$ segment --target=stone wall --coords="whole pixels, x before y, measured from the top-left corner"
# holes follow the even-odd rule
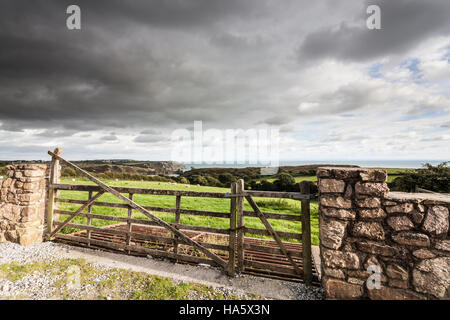
[[[7,174],[4,180],[0,180],[0,242],[13,242],[25,245],[42,242],[45,222],[47,190],[46,185],[48,181],[48,171],[46,165],[38,164],[26,164],[24,165],[12,165],[8,166]]]
[[[450,299],[450,252],[449,219],[450,197],[441,195],[390,192],[386,183],[387,173],[383,170],[352,168],[325,168],[318,169],[319,205],[319,215],[322,283],[328,299]],[[380,283],[373,288],[374,279],[379,279]]]

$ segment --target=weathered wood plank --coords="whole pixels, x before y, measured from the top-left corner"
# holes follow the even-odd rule
[[[229,276],[235,276],[235,272],[236,240],[236,236],[237,232],[236,228],[237,224],[236,217],[236,199],[232,197],[230,204],[230,221],[229,244],[229,249],[228,272]],[[236,184],[234,181],[231,185],[231,193],[236,193]]]
[[[236,206],[237,228],[238,228],[237,235],[237,268],[241,273],[244,269],[244,246],[243,248],[244,240],[244,236],[245,232],[244,230],[245,226],[244,213],[244,197],[240,196],[241,197],[236,198]],[[244,193],[244,183],[243,179],[239,179],[236,183],[236,194],[240,194]]]
[[[271,213],[263,212],[264,215],[269,219],[283,220],[294,221],[301,221],[301,215],[282,214],[276,213]],[[244,216],[253,217],[258,217],[258,216],[255,212],[251,211],[244,211]]]
[[[49,236],[52,232],[53,228],[54,212],[56,204],[55,203],[55,199],[57,196],[58,190],[50,188],[48,190],[47,219],[47,233]],[[56,157],[52,157],[52,159],[50,167],[50,171],[49,184],[55,184],[59,183],[58,176],[59,178],[59,161]],[[56,148],[53,153],[60,155],[62,151],[60,148]]]
[[[174,190],[152,189],[145,188],[127,187],[107,186],[115,191],[126,194],[129,193],[145,195],[159,195],[174,196],[195,197],[199,197],[203,198],[207,197],[214,198],[227,198],[225,193],[215,192],[186,191],[182,190]],[[59,184],[50,184],[49,187],[51,189],[63,190],[78,191],[97,191],[101,190],[101,187],[97,185],[91,185]]]
[[[247,198],[247,196],[260,197],[279,198],[296,199],[298,200],[303,199],[309,199],[311,195],[307,194],[304,194],[296,192],[285,192],[267,191],[245,190],[245,192],[243,192]]]
[[[167,195],[178,196],[176,195],[191,197],[201,197],[224,198],[247,196],[261,197],[295,199],[298,200],[311,198],[314,196],[295,192],[284,192],[264,191],[246,190],[245,192],[233,194],[229,193],[213,192],[188,191],[180,190],[171,190],[153,189],[130,187],[122,187],[112,186],[113,189],[121,193],[147,194],[150,195]],[[99,187],[95,185],[83,185],[61,184],[50,184],[49,188],[61,190],[84,191],[98,191]]]
[[[284,267],[272,264],[264,263],[255,261],[245,260],[244,264],[249,267],[258,269],[263,270],[269,270],[278,272],[282,274],[285,274],[293,276],[297,276],[300,274],[293,269],[288,267]]]
[[[91,226],[92,221],[92,218],[88,216],[87,219],[87,225],[90,226]],[[91,191],[89,191],[88,198],[88,200],[91,200],[93,196],[93,192]],[[88,208],[88,213],[91,214],[92,212],[92,205],[89,205]],[[90,239],[91,237],[91,232],[89,229],[87,232],[87,238]],[[88,246],[90,246],[90,242],[88,242]]]
[[[311,238],[310,215],[310,199],[306,199],[301,201],[302,219],[302,235],[303,251],[302,249],[304,280],[306,285],[312,285],[312,257]],[[300,185],[301,192],[306,194],[310,192],[310,183],[304,180]]]
[[[282,250],[276,247],[272,247],[260,245],[245,243],[244,244],[244,248],[249,250],[256,251],[265,252],[271,254],[278,254],[282,255],[283,254]],[[288,252],[294,255],[299,253],[299,250],[293,250],[287,249]]]
[[[127,224],[127,231],[131,233],[132,229],[132,223],[131,221],[133,212],[133,208],[130,206],[128,206],[128,210],[127,215],[128,219]],[[126,243],[128,245],[130,245],[131,239],[131,234],[128,234],[127,236]],[[133,200],[133,195],[131,192],[129,195],[129,199],[132,200]]]
[[[176,196],[175,222],[175,224],[180,224],[180,216],[181,200],[181,196]],[[175,239],[174,249],[174,253],[178,253],[178,243],[176,235],[174,235]]]
[[[244,230],[245,230],[245,234],[251,234],[260,235],[271,236],[271,233],[266,229],[261,229],[245,227]],[[277,231],[278,235],[283,238],[289,239],[293,239],[302,240],[302,234],[300,233],[286,232]]]
[[[124,235],[128,237],[134,237],[143,239],[147,240],[156,241],[163,243],[169,244],[173,244],[174,238],[155,235],[144,234],[122,230],[118,230],[110,228],[106,228],[91,226],[80,224],[69,223],[65,226],[78,229],[98,232],[107,233],[111,234]],[[55,222],[55,225],[61,225],[61,222]]]

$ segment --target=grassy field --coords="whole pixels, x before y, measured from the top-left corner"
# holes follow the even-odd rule
[[[403,175],[406,173],[410,173],[415,171],[415,169],[390,168],[379,168],[377,169],[382,169],[387,171],[388,175],[388,179],[387,182],[389,183],[393,181],[394,179]],[[294,177],[294,178],[297,183],[303,181],[310,181],[317,182],[317,177],[314,175],[310,176],[298,176]],[[263,178],[265,179],[260,179],[260,181],[265,180],[272,182],[278,179],[274,175],[273,177]]]
[[[229,188],[223,188],[199,186],[191,185],[189,188],[182,184],[173,184],[161,182],[139,181],[126,181],[102,180],[109,185],[115,186],[162,189],[179,190],[221,192],[230,192]],[[225,199],[181,197],[181,208],[188,209],[202,210],[224,212],[228,213],[230,208],[230,199]],[[298,215],[300,212],[300,201],[287,199],[254,198],[262,211],[268,212]],[[227,229],[229,228],[229,220],[225,218],[207,217],[182,214],[180,223],[184,224],[197,225]],[[145,206],[175,207],[175,196],[145,195],[135,195],[134,200],[138,203]],[[289,221],[270,219],[269,220],[275,230],[287,232],[301,232],[301,223],[297,221]],[[311,233],[312,243],[318,246],[318,207],[317,202],[311,202]],[[93,206],[92,213],[99,214],[127,217],[127,209]],[[88,196],[87,192],[71,191],[60,191],[60,197],[65,198],[87,200]],[[247,227],[264,229],[263,225],[258,218],[250,217],[245,217],[245,224]],[[66,178],[61,180],[61,183],[76,184],[94,184],[87,179],[79,178],[74,180]],[[174,213],[152,212],[162,219],[168,222],[174,222]],[[111,194],[104,194],[99,199],[99,201],[122,203],[122,202]],[[80,205],[76,204],[60,203],[59,208],[63,210],[75,211]],[[102,226],[110,224],[112,222],[98,219],[92,219],[92,225],[97,226]],[[133,217],[140,219],[148,219],[144,215],[134,210]],[[74,223],[85,224],[87,218],[77,217],[73,221]],[[67,234],[76,230],[69,228],[64,228],[63,232]],[[245,206],[244,210],[252,211],[250,206],[245,200]],[[67,218],[67,214],[60,217],[61,221]]]

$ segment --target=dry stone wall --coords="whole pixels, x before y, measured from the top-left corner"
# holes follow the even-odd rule
[[[384,170],[371,169],[326,167],[318,169],[319,205],[319,217],[322,284],[329,299],[450,299],[450,251],[449,220],[450,196],[430,194],[414,194],[390,192],[386,183],[387,175]]]
[[[0,242],[4,242],[8,241],[26,245],[42,242],[44,230],[47,192],[48,173],[47,166],[42,164],[26,164],[24,165],[12,165],[8,166],[7,175],[0,182]]]

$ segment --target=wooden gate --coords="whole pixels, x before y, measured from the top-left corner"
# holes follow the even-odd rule
[[[315,283],[316,275],[312,262],[311,249],[309,203],[311,197],[308,184],[302,184],[302,192],[273,192],[244,190],[244,181],[240,180],[232,184],[230,193],[150,189],[108,186],[87,172],[61,157],[59,149],[49,153],[52,157],[49,191],[48,214],[47,218],[49,239],[62,242],[123,252],[128,254],[169,258],[180,262],[209,264],[221,267],[228,275],[235,275],[235,271],[304,282],[308,284]],[[261,212],[254,197],[284,198],[300,200],[302,213],[298,215]],[[230,199],[230,212],[182,209],[181,204],[182,197]],[[56,179],[60,161],[92,181],[96,185],[60,184]],[[175,196],[175,208],[139,205],[133,198],[142,195]],[[220,228],[180,222],[181,215],[210,217],[227,221],[226,228]],[[275,231],[268,219],[301,222],[302,233]],[[58,190],[89,193],[86,200],[58,197]],[[108,207],[126,211],[125,215],[92,213],[92,207]],[[265,229],[246,227],[245,217],[258,218]],[[57,209],[55,203],[81,204],[75,211]],[[100,197],[109,194],[119,199],[122,203],[99,201]],[[174,214],[171,224],[152,212]],[[244,210],[246,200],[252,211]],[[64,219],[54,219],[55,215],[68,217]],[[73,229],[74,232],[62,233],[67,228]],[[92,221],[102,221],[101,225],[95,225]],[[133,217],[138,212],[142,217]],[[267,240],[268,235],[274,240]],[[75,217],[79,222],[74,223]]]

